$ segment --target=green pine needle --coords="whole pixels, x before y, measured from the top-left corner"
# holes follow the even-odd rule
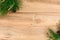
[[[0,13],[1,15],[5,15],[10,11],[18,10],[19,9],[21,5],[21,1],[17,0],[0,0]]]
[[[60,40],[60,21],[59,19],[57,26],[57,30],[58,28],[57,32],[55,32],[51,29],[48,30],[49,32],[47,36],[49,37],[49,40],[52,40],[50,39],[55,40]]]
[[[54,38],[56,40],[59,38],[59,34],[58,36],[53,30],[49,29],[49,31],[53,39]]]
[[[60,36],[52,30],[50,28],[49,30],[50,36],[47,36],[51,39],[54,40],[58,40],[58,38],[60,40],[59,37],[60,39]]]

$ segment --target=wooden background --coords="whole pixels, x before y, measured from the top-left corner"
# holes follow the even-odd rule
[[[21,12],[19,11],[24,12],[60,12],[60,0],[40,0],[42,1],[36,0],[32,0],[32,3],[31,0],[23,0],[22,2],[23,4],[21,10],[18,11]]]
[[[56,25],[60,19],[60,5],[47,3],[36,2],[32,1],[34,2],[29,2],[25,0],[22,1],[23,3],[21,10],[20,10],[15,13],[8,14],[8,15],[4,17],[0,17],[0,40],[47,40],[48,39],[46,34],[48,30],[48,28],[50,28],[54,30],[55,32],[57,30],[56,27],[57,29]]]

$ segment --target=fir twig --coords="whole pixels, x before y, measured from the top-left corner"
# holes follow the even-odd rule
[[[19,9],[21,5],[21,4],[20,0],[0,0],[0,13],[1,15],[5,15],[10,11],[14,12],[15,11]]]

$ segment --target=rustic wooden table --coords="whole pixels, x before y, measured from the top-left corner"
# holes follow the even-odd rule
[[[56,16],[55,13],[51,15],[51,13],[47,14],[49,13],[40,13],[34,12],[36,13],[29,12],[31,13],[27,12],[23,13],[25,12],[19,12],[15,14],[14,13],[10,14],[3,18],[0,18],[0,40],[47,40],[47,35],[46,34],[48,30],[48,28],[52,28],[52,29],[56,30],[56,24],[60,19],[60,14],[58,13],[59,14],[58,16],[56,12]]]
[[[56,27],[57,29],[56,24],[56,22],[57,24],[60,19],[60,5],[56,4],[43,3],[39,2],[31,2],[23,1],[23,4],[22,9],[15,13],[8,14],[8,15],[2,18],[0,16],[0,40],[47,40],[48,39],[46,34],[48,30],[48,28],[50,28],[56,31]]]

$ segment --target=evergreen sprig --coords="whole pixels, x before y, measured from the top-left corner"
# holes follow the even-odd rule
[[[18,10],[20,8],[21,2],[20,0],[0,0],[0,14],[2,15],[6,15],[9,11],[16,12],[16,10]]]
[[[49,29],[49,33],[48,34],[49,40],[60,40],[60,23],[58,23],[57,28],[58,26],[57,30],[58,28],[57,32],[55,32],[51,29]]]
[[[49,40],[60,40],[60,36],[51,29],[49,29],[50,36],[49,34],[48,38],[49,36]]]

